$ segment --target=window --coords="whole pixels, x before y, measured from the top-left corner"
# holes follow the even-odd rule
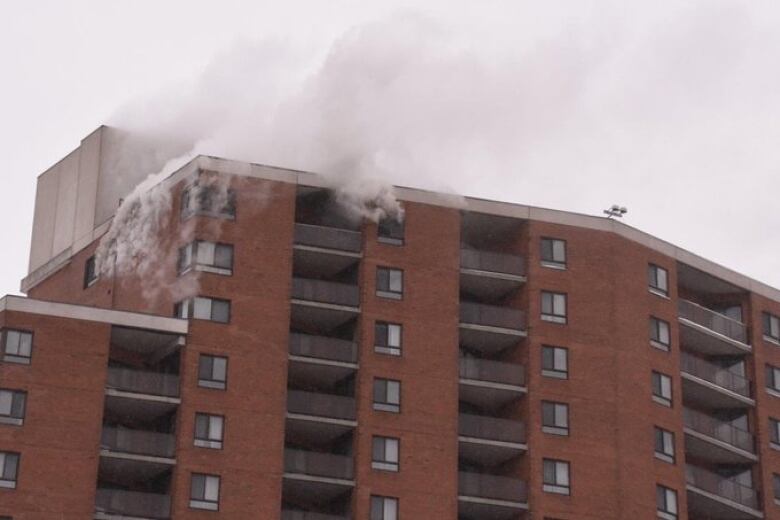
[[[230,320],[230,301],[205,297],[195,297],[195,298],[184,300],[176,304],[175,309],[175,316],[184,319],[191,318],[212,321],[220,323],[228,323]]]
[[[560,347],[542,346],[542,375],[544,376],[562,379],[568,379],[568,349]]]
[[[542,428],[543,432],[558,435],[569,435],[569,409],[568,404],[548,401],[542,401]]]
[[[780,475],[776,474],[773,474],[772,477],[773,491],[773,495],[776,503],[780,503]]]
[[[397,413],[400,412],[400,397],[401,385],[400,381],[377,378],[375,378],[373,388],[373,406],[374,410],[393,412]]]
[[[556,293],[544,291],[541,293],[542,303],[542,308],[541,319],[544,321],[566,324],[567,320],[567,295],[562,293]]]
[[[651,345],[662,350],[669,351],[670,347],[670,327],[669,322],[655,317],[650,317],[650,337]]]
[[[398,499],[396,498],[377,496],[371,496],[371,505],[370,520],[398,520],[399,517],[398,512],[399,508]]]
[[[196,185],[186,188],[182,191],[181,208],[181,217],[185,219],[195,214],[209,216],[232,219],[235,218],[236,210],[236,196],[234,190],[230,189],[224,189],[215,185]]]
[[[228,244],[217,243],[205,241],[195,241],[181,248],[179,251],[178,272],[182,274],[192,269],[218,274],[228,275],[232,274],[233,266],[233,246]]]
[[[402,325],[383,322],[375,322],[375,352],[397,356],[401,356],[402,330]]]
[[[0,389],[0,424],[22,425],[25,418],[26,392],[6,389]]]
[[[673,463],[675,462],[674,433],[672,432],[656,426],[654,427],[655,439],[655,457],[666,462]]]
[[[763,334],[765,339],[776,343],[780,343],[780,318],[767,312],[763,312]]]
[[[2,332],[1,338],[3,347],[3,361],[24,364],[30,364],[33,339],[33,333],[16,330],[7,329]]]
[[[780,397],[780,368],[768,364],[765,366],[766,374],[766,386],[768,390],[779,393],[778,394]]]
[[[770,436],[770,443],[774,449],[780,449],[780,421],[774,418],[769,418]]]
[[[664,296],[668,296],[669,291],[668,288],[668,271],[662,267],[652,264],[648,264],[648,279],[649,289],[652,293]]]
[[[653,400],[660,404],[671,407],[672,405],[672,389],[671,378],[668,376],[655,371],[652,371],[652,386]]]
[[[566,269],[566,242],[560,239],[546,238],[541,238],[541,263],[543,266],[561,269]]]
[[[216,389],[226,389],[227,371],[227,358],[201,354],[199,358],[199,378],[198,385],[202,387]]]
[[[224,417],[219,415],[213,415],[202,413],[196,413],[194,445],[199,447],[220,449],[222,448],[224,431]]]
[[[677,492],[674,490],[661,485],[657,485],[657,517],[667,520],[672,520],[676,519],[678,514],[677,499]]]
[[[570,495],[570,466],[569,462],[565,461],[549,459],[543,459],[543,491],[553,493]]]
[[[96,267],[96,261],[95,256],[91,256],[86,260],[84,270],[84,275],[83,288],[87,288],[94,284],[98,280],[98,275]]]
[[[15,489],[17,485],[18,475],[18,469],[20,456],[18,453],[6,452],[0,452],[0,488]]]
[[[399,467],[399,447],[400,441],[396,438],[374,436],[372,448],[372,468],[377,469],[391,471],[398,471]]]
[[[393,217],[388,217],[381,220],[378,225],[378,241],[383,243],[395,245],[404,245],[404,221]]]
[[[403,292],[403,271],[396,269],[380,267],[377,270],[377,290],[376,294],[383,297],[395,299],[401,299]]]
[[[192,473],[191,487],[190,508],[218,511],[219,506],[220,477],[213,475],[198,474]]]

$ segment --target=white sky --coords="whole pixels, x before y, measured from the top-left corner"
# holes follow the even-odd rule
[[[234,83],[262,78],[264,60],[240,60],[229,49],[246,49],[270,39],[283,48],[313,49],[335,57],[315,79],[314,99],[343,106],[336,93],[354,69],[358,80],[389,74],[395,89],[347,85],[347,95],[362,98],[362,105],[349,104],[371,122],[347,118],[323,140],[327,125],[303,135],[330,145],[357,129],[383,166],[401,170],[390,181],[453,189],[458,193],[595,214],[615,202],[628,207],[627,223],[772,285],[780,286],[779,216],[775,200],[780,190],[780,25],[780,3],[773,1],[517,1],[286,1],[43,1],[17,2],[0,0],[5,25],[0,35],[0,60],[4,73],[0,88],[0,156],[4,166],[0,181],[0,211],[5,247],[0,249],[0,295],[16,292],[27,265],[36,176],[77,146],[79,140],[118,111],[142,111],[148,98],[158,111],[171,98],[153,94],[172,85],[208,84],[193,100],[221,108],[220,95],[237,98]],[[217,140],[254,126],[231,122],[231,129],[206,136]],[[398,22],[398,12],[424,14],[423,23]],[[309,116],[298,98],[283,113]],[[188,110],[188,105],[173,100],[171,111]],[[401,144],[378,147],[378,140],[397,141]],[[379,20],[361,33],[349,30]],[[155,126],[155,119],[144,113],[145,124]],[[269,163],[278,163],[278,156],[269,153]],[[333,106],[316,114],[328,117]]]

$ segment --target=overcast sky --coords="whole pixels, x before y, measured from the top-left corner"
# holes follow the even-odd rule
[[[0,294],[16,293],[27,268],[36,176],[77,146],[80,140],[100,124],[114,122],[189,134],[195,151],[286,166],[334,170],[356,164],[395,183],[448,190],[463,194],[596,214],[614,202],[629,207],[625,222],[772,285],[780,286],[779,216],[775,200],[780,190],[780,3],[775,1],[598,1],[544,2],[371,1],[283,2],[128,1],[0,2],[5,23],[0,39],[3,80],[0,84],[0,216],[5,240],[0,252]]]

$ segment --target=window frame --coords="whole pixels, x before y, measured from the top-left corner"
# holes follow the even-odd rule
[[[228,324],[231,322],[232,310],[232,304],[231,300],[206,296],[197,296],[178,301],[174,306],[174,316],[180,319],[188,319],[204,321],[221,324]],[[209,302],[209,314],[210,318],[200,317],[195,317],[196,300],[205,300]],[[214,302],[219,303],[226,304],[227,317],[225,321],[214,319],[215,313]]]
[[[667,352],[671,351],[671,324],[667,321],[652,315],[649,317],[650,339],[650,344],[654,347]],[[664,325],[666,328],[667,342],[664,342],[661,333]]]
[[[568,293],[551,291],[549,290],[542,290],[540,298],[541,300],[541,320],[552,323],[561,324],[568,324]],[[556,312],[556,297],[562,297],[563,301],[563,314]],[[545,312],[545,296],[549,296],[551,305],[551,313]]]
[[[665,298],[669,298],[669,270],[652,262],[648,264],[648,289],[651,293]],[[660,278],[664,280],[665,287],[662,287],[659,282]],[[664,273],[662,277],[657,276],[660,272]]]
[[[780,317],[767,311],[762,311],[762,335],[764,340],[775,344],[780,345]],[[775,326],[776,324],[777,334],[774,336],[772,330],[773,326],[773,322]]]
[[[676,442],[674,432],[667,430],[656,425],[654,428],[654,456],[658,459],[671,464],[676,464]],[[667,442],[668,440],[671,447],[671,454],[666,451],[668,447]]]
[[[567,460],[543,458],[543,484],[542,488],[544,492],[563,495],[571,495],[571,463]],[[565,468],[565,479],[561,479],[559,472],[560,468]],[[552,480],[548,481],[548,468],[552,467]]]
[[[86,289],[98,282],[99,276],[97,271],[96,260],[95,254],[86,259],[84,266],[83,289]]]
[[[673,399],[674,393],[672,380],[670,376],[659,371],[653,370],[651,378],[652,384],[652,399],[657,403],[669,407],[673,407]],[[669,397],[663,395],[664,389],[664,381],[668,381]],[[656,376],[658,376],[658,387],[659,393],[656,393]]]
[[[403,246],[405,243],[405,219],[398,220],[392,217],[386,217],[377,222],[377,241],[384,244],[398,246]],[[387,222],[391,222],[389,230],[385,227]],[[392,227],[394,222],[398,227]],[[400,228],[400,232],[396,230]]]
[[[393,497],[378,495],[371,495],[370,497],[369,512],[370,520],[398,520],[400,517],[400,501],[397,497]],[[388,517],[386,505],[388,502],[394,504],[394,513],[393,517]],[[376,509],[374,504],[381,500],[381,516],[375,516]]]
[[[205,353],[200,353],[198,360],[198,386],[203,388],[221,390],[226,390],[228,382],[229,362],[229,357]],[[224,367],[225,376],[224,380],[213,379],[214,371],[214,360],[217,359],[224,360],[225,368]],[[203,361],[209,358],[211,359],[211,378],[205,380],[201,375],[202,368],[201,367]]]
[[[542,369],[542,376],[560,379],[569,379],[569,350],[567,347],[563,347],[548,345],[542,345],[542,359],[541,363]],[[556,368],[556,352],[560,351],[563,352],[565,367],[563,370]],[[545,352],[549,351],[551,351],[552,368],[546,367],[546,361]]]
[[[195,412],[195,423],[193,432],[194,442],[194,446],[212,449],[222,449],[225,437],[225,416],[223,415],[204,412]],[[212,429],[212,424],[211,419],[218,419],[221,421],[220,426],[220,434],[219,438],[214,438],[210,437]],[[206,437],[199,437],[198,428],[199,419],[206,419]]]
[[[0,409],[0,424],[3,424],[15,426],[22,426],[26,415],[27,397],[29,392],[3,387],[5,388],[0,388],[0,395],[3,393],[11,393],[9,413],[5,415]],[[14,415],[15,405],[16,404],[16,409],[19,415]],[[19,400],[21,401],[21,405],[18,405]],[[22,411],[18,412],[19,408]]]
[[[562,436],[570,436],[570,409],[569,404],[564,402],[543,400],[541,403],[542,417],[542,431],[545,433]],[[548,422],[548,418],[552,420],[552,423]],[[562,419],[562,423],[559,423],[559,419]]]
[[[221,476],[219,475],[192,472],[191,475],[191,480],[189,506],[190,508],[195,509],[213,511],[219,511],[221,491]],[[211,499],[207,498],[207,484],[210,479],[216,479],[217,485],[216,491],[217,495],[216,499]],[[195,486],[196,478],[203,478],[203,497],[199,497],[195,496]]]
[[[372,436],[372,460],[371,465],[372,469],[394,472],[400,472],[400,458],[401,442],[400,438],[376,435]],[[388,445],[395,444],[395,462],[388,457]],[[377,458],[377,451],[382,451],[382,458]],[[389,452],[392,453],[392,448]]]
[[[372,406],[374,410],[395,413],[400,413],[401,409],[402,395],[401,381],[397,380],[379,377],[375,377],[373,382],[372,397]],[[394,403],[388,400],[388,396],[390,393],[388,390],[390,384],[397,384],[398,403]],[[378,400],[382,393],[384,393],[384,400]],[[384,387],[382,390],[377,386],[384,383]]]
[[[765,386],[767,393],[776,397],[780,397],[780,367],[766,363],[765,366]]]
[[[179,199],[180,203],[180,219],[184,221],[194,216],[201,216],[231,220],[235,220],[237,215],[237,196],[236,191],[232,188],[226,188],[227,198],[225,205],[222,208],[215,210],[213,208],[203,209],[202,204],[204,194],[215,190],[214,184],[201,185],[196,181],[183,188]],[[198,189],[198,197],[192,197],[194,189]]]
[[[566,240],[558,238],[544,236],[540,238],[540,264],[544,267],[561,270],[566,270],[568,265],[568,245]],[[555,243],[561,243],[563,247],[563,260],[557,260],[555,257]],[[545,242],[549,242],[551,258],[545,258],[546,253],[545,248]]]
[[[191,271],[197,271],[226,276],[232,276],[234,270],[235,258],[235,248],[233,244],[198,239],[190,242],[179,248],[179,253],[177,263],[177,272],[179,276],[183,275]],[[210,244],[214,246],[214,263],[210,264],[198,262],[198,251],[202,244]],[[222,266],[217,264],[218,250],[221,248],[229,248],[230,254],[230,259],[229,266]]]
[[[769,439],[770,445],[773,449],[780,450],[780,420],[773,417],[769,417]]]
[[[21,465],[21,455],[19,452],[7,451],[0,451],[0,489],[16,489],[18,485],[20,465]],[[8,461],[9,459],[13,460],[13,472],[8,470]]]
[[[404,270],[399,268],[384,266],[377,266],[376,275],[376,295],[383,298],[398,300],[402,300],[404,292]],[[392,280],[391,280],[393,273],[400,273],[400,290],[398,291],[392,289]],[[381,273],[387,271],[387,288],[382,288],[381,284],[383,276]]]
[[[403,324],[376,320],[374,328],[374,351],[378,353],[394,356],[401,356],[403,345]],[[391,329],[397,328],[398,346],[390,344],[392,336]],[[380,334],[383,329],[384,333]]]
[[[30,365],[33,351],[34,349],[34,332],[32,331],[8,327],[0,329],[0,346],[2,346],[2,362]],[[19,343],[17,348],[21,348],[22,344],[22,337],[29,336],[29,356],[8,353],[9,339],[9,333],[15,333],[19,334]]]
[[[656,485],[656,497],[657,517],[666,520],[675,520],[678,518],[679,508],[678,494],[676,490],[659,484]],[[671,509],[669,496],[673,496],[673,506]]]

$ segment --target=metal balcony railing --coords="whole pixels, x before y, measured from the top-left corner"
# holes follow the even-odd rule
[[[698,411],[688,408],[684,408],[684,422],[685,426],[695,431],[726,443],[748,452],[755,453],[755,448],[754,437],[750,432],[736,427],[728,423],[719,420],[714,417]]]
[[[349,341],[326,337],[297,333],[291,333],[289,343],[289,352],[293,355],[329,360],[333,361],[350,362],[354,363],[357,359],[357,347],[355,343]]]
[[[478,270],[482,271],[521,276],[525,275],[525,266],[524,259],[521,255],[516,255],[469,249],[461,249],[460,258],[460,262],[461,268]]]
[[[289,390],[287,398],[287,410],[291,413],[346,420],[354,420],[356,416],[355,403],[355,398],[323,393],[293,390]]]
[[[525,386],[525,371],[523,365],[514,364],[476,358],[469,358],[461,357],[459,363],[459,372],[461,378],[521,386]]]
[[[349,480],[353,479],[353,461],[352,457],[327,453],[314,452],[295,449],[285,449],[284,460],[285,471],[289,473],[305,474],[306,475]]]
[[[170,397],[179,397],[179,375],[136,370],[124,368],[108,367],[107,384],[108,388],[131,392]]]
[[[111,489],[97,489],[96,498],[96,510],[101,512],[132,517],[160,519],[166,519],[170,518],[171,499],[169,495],[158,494]]]
[[[466,414],[461,413],[459,416],[459,435],[466,437],[522,444],[526,442],[525,427],[523,422],[491,417]]]
[[[469,302],[460,301],[460,319],[461,323],[496,327],[517,330],[525,330],[525,315],[523,311],[510,308]]]
[[[349,520],[348,516],[328,514],[295,510],[283,509],[281,516],[282,520]]]
[[[172,458],[175,454],[175,436],[171,434],[153,432],[123,428],[104,426],[101,437],[101,447],[114,451],[131,454]]]
[[[292,296],[294,299],[339,305],[358,307],[360,299],[358,286],[349,284],[302,278],[293,278],[292,291]]]
[[[527,488],[525,482],[518,479],[479,473],[459,472],[459,495],[465,496],[516,502],[522,503],[527,502]]]
[[[678,311],[680,317],[720,334],[744,344],[748,344],[747,335],[747,327],[743,323],[718,313],[712,310],[687,300],[680,299],[678,303]]]
[[[758,505],[757,491],[754,489],[700,467],[690,465],[686,465],[686,475],[687,483],[692,486],[739,504],[750,508],[757,509]]]
[[[295,225],[294,240],[295,244],[354,252],[360,252],[362,248],[362,235],[360,232],[326,226],[297,223]]]
[[[742,376],[732,372],[718,365],[697,357],[685,352],[681,352],[681,365],[682,371],[689,374],[746,397],[750,397],[750,383],[748,379]]]

